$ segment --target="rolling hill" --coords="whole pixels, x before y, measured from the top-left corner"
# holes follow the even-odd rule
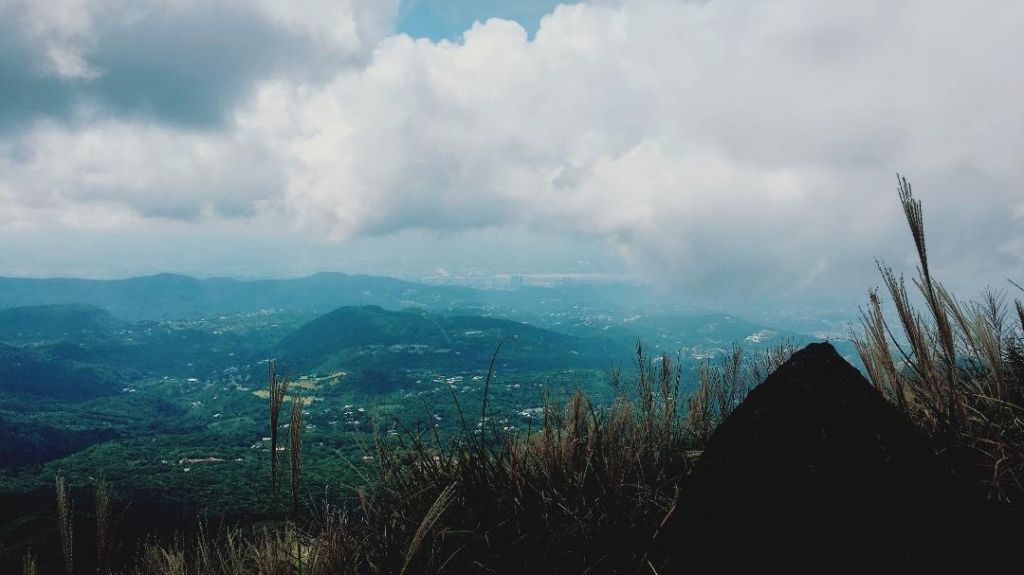
[[[84,339],[91,340],[104,340],[112,338],[129,325],[101,308],[85,304],[48,304],[4,309],[0,309],[0,341],[25,341],[56,340],[75,341]]]
[[[298,373],[356,368],[377,369],[398,365],[406,369],[441,367],[469,370],[486,368],[497,346],[504,341],[498,365],[514,369],[550,369],[567,365],[596,367],[605,366],[614,358],[623,357],[628,348],[622,349],[609,340],[571,336],[509,320],[472,316],[445,316],[419,311],[389,311],[376,306],[341,307],[310,322],[282,340],[273,350],[281,365]]]
[[[0,373],[0,393],[41,396],[71,400],[83,400],[116,393],[126,381],[122,373],[111,367],[84,362],[73,359],[75,349],[72,343],[55,349],[68,352],[62,357],[52,349],[43,350],[0,344],[0,363],[4,368]]]

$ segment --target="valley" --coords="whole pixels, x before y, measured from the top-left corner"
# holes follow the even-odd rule
[[[339,290],[332,309],[326,296],[269,302],[265,298],[194,316],[183,310],[207,309],[196,301],[227,301],[233,297],[206,290],[164,309],[164,288],[137,294],[113,307],[121,311],[135,309],[126,320],[95,304],[107,301],[100,288],[80,295],[86,303],[51,303],[37,293],[34,305],[0,308],[0,434],[4,441],[0,456],[0,535],[7,541],[31,542],[48,533],[54,476],[61,471],[74,489],[87,491],[100,480],[111,486],[127,523],[156,514],[168,529],[198,515],[214,522],[279,516],[287,507],[273,502],[270,479],[270,434],[268,420],[268,360],[289,383],[284,408],[289,413],[292,401],[303,401],[302,498],[311,506],[351,501],[360,487],[373,484],[375,442],[394,440],[407,431],[442,445],[466,427],[474,433],[527,437],[544,426],[544,401],[564,399],[580,388],[596,401],[609,405],[616,395],[610,373],[635,371],[637,341],[643,341],[653,357],[665,352],[680,360],[683,386],[694,384],[694,367],[723,358],[735,342],[752,351],[788,341],[799,343],[812,339],[724,314],[688,313],[610,299],[575,300],[556,290],[532,288],[528,295],[417,286],[399,294],[361,289],[357,305],[345,296],[359,288]],[[366,278],[352,280],[365,289]],[[254,307],[273,302],[282,307]]]

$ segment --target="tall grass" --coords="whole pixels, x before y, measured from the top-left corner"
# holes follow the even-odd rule
[[[95,485],[95,507],[97,550],[97,572],[101,575],[108,572],[108,566],[110,545],[111,511],[111,494],[109,484],[103,480]]]
[[[30,551],[23,557],[22,566],[22,575],[38,575],[38,565],[35,557]]]
[[[268,360],[268,380],[269,392],[268,396],[269,406],[269,417],[271,444],[271,464],[270,471],[274,510],[276,511],[280,492],[278,466],[278,441],[280,412],[289,382],[285,379],[280,378],[277,372],[276,365],[273,360]]]
[[[896,315],[892,320],[885,314],[882,296],[876,290],[870,291],[868,308],[862,310],[861,327],[852,338],[872,382],[936,440],[937,446],[966,460],[992,497],[1021,504],[1024,493],[1024,307],[1019,299],[1009,304],[1005,293],[987,289],[977,301],[962,301],[949,292],[930,272],[922,205],[914,196],[909,181],[898,176],[898,195],[916,247],[919,264],[908,291],[906,279],[881,262],[878,267]]]
[[[66,575],[73,575],[74,571],[73,540],[73,512],[66,480],[62,473],[58,471],[55,480],[56,492],[58,529],[60,540],[63,562]]]
[[[406,433],[391,441],[381,437],[375,446],[374,469],[377,484],[361,494],[362,535],[347,556],[363,558],[365,568],[375,565],[385,572],[462,572],[486,566],[510,571],[579,572],[589,569],[633,571],[640,562],[657,528],[674,501],[676,486],[689,470],[686,439],[677,405],[677,369],[666,356],[650,370],[642,349],[637,353],[642,365],[631,397],[620,397],[611,407],[597,408],[581,390],[570,395],[564,403],[548,398],[540,425],[523,433],[501,433],[485,424],[479,434],[466,423],[451,445],[442,445],[435,436]]]
[[[730,352],[715,364],[707,360],[699,367],[698,386],[689,398],[687,428],[692,437],[694,447],[703,447],[714,431],[732,412],[753,388],[763,382],[765,378],[793,355],[795,348],[791,342],[781,342],[752,357],[745,354],[741,346],[734,344]]]
[[[301,461],[301,441],[303,421],[303,412],[304,404],[302,398],[296,395],[292,399],[292,409],[289,427],[289,450],[291,469],[292,514],[297,515],[299,510]]]

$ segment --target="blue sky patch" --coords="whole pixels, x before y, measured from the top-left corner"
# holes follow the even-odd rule
[[[399,9],[398,32],[405,33],[413,37],[426,37],[435,41],[443,39],[458,40],[464,31],[470,28],[475,21],[483,21],[495,17],[517,21],[526,29],[531,37],[535,34],[541,18],[552,11],[559,4],[572,2],[550,0],[403,0]]]

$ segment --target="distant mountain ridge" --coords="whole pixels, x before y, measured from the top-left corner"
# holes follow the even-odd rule
[[[225,278],[198,279],[182,275],[164,274],[115,280],[100,280],[65,278],[0,278],[0,309],[27,306],[55,304],[85,304],[100,307],[121,318],[134,321],[196,318],[216,314],[246,312],[272,308],[327,311],[343,305],[375,304],[395,308],[417,305],[428,307],[445,307],[480,301],[479,290],[454,286],[430,286],[392,278],[338,273],[322,273],[298,279],[241,280]]]
[[[47,304],[89,304],[105,309],[121,319],[132,321],[193,319],[221,314],[244,313],[268,309],[325,313],[340,306],[378,305],[388,309],[417,308],[439,311],[463,310],[471,314],[483,307],[496,306],[525,317],[586,305],[600,308],[648,306],[662,299],[648,287],[625,284],[568,283],[560,286],[520,286],[510,290],[473,288],[464,286],[427,284],[390,277],[324,272],[302,278],[245,280],[226,278],[201,279],[168,273],[148,276],[109,280],[66,278],[22,278],[0,277],[0,309]]]

